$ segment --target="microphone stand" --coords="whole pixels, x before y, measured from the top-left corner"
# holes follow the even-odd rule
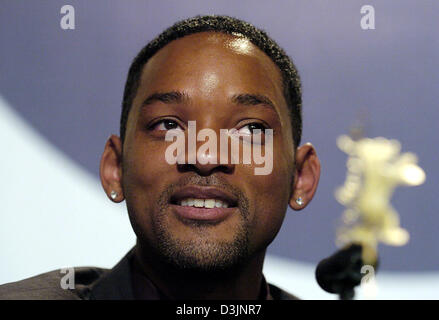
[[[339,250],[328,258],[322,260],[318,265],[315,273],[317,282],[322,289],[330,293],[338,294],[340,300],[352,300],[355,295],[355,287],[359,285],[364,274],[361,273],[361,269],[365,264],[362,257],[363,248],[362,245],[356,244],[352,244],[344,249]],[[376,272],[378,264],[378,258],[373,265]]]

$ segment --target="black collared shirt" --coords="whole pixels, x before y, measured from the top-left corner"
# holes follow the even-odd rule
[[[130,260],[131,273],[132,277],[132,284],[134,299],[139,300],[169,300],[170,298],[160,291],[157,287],[142,271],[139,263],[133,255]],[[259,298],[258,300],[276,300],[271,294],[272,289],[277,293],[278,298],[284,297],[282,298],[286,299],[288,295],[288,299],[296,299],[298,298],[285,292],[274,286],[267,283],[264,276],[262,276],[262,280]]]

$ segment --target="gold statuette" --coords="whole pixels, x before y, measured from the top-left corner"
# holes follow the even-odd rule
[[[337,139],[337,146],[348,155],[347,166],[347,175],[344,185],[336,190],[335,195],[337,201],[346,207],[342,217],[342,225],[337,231],[336,242],[337,246],[345,246],[355,242],[363,246],[362,259],[367,264],[372,264],[376,261],[377,253],[377,246],[379,242],[395,246],[405,245],[409,239],[409,234],[406,229],[401,228],[398,214],[392,206],[390,200],[395,188],[399,185],[415,186],[422,184],[425,180],[425,173],[417,164],[417,156],[412,153],[400,153],[401,145],[397,140],[390,140],[380,137],[372,139],[368,138],[354,140],[344,134]]]

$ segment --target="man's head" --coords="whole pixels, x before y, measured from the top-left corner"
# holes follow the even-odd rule
[[[200,17],[181,22],[165,32],[143,49],[134,61],[130,69],[125,90],[121,123],[121,138],[113,136],[108,140],[101,162],[101,181],[108,195],[114,189],[118,194],[116,202],[126,199],[130,219],[139,243],[164,261],[179,268],[201,270],[224,270],[248,262],[251,258],[264,253],[280,229],[288,205],[299,211],[311,200],[317,187],[320,165],[312,146],[308,144],[296,149],[300,139],[301,126],[300,109],[300,86],[297,73],[291,61],[264,33],[245,23],[228,17]],[[164,157],[170,142],[165,140],[166,132],[172,129],[179,130],[187,136],[188,121],[196,121],[197,130],[208,128],[219,133],[221,129],[234,129],[251,135],[253,129],[273,129],[273,169],[269,175],[254,175],[255,163],[202,164],[201,158],[210,159],[211,153],[200,153],[195,164],[169,164]],[[305,204],[299,205],[295,200],[300,196]],[[213,202],[216,208],[209,208]]]
[[[155,53],[172,41],[194,33],[207,32],[216,32],[233,35],[238,34],[248,40],[266,54],[277,66],[281,73],[284,97],[290,112],[290,119],[292,123],[294,147],[297,147],[300,143],[302,131],[302,121],[301,110],[302,106],[301,91],[301,85],[298,72],[294,64],[285,51],[263,31],[248,23],[238,19],[226,16],[199,16],[178,22],[163,32],[157,37],[149,43],[141,50],[132,63],[127,78],[122,105],[122,112],[120,122],[120,136],[123,142],[124,140],[128,115],[139,86],[139,81],[141,76],[142,68]]]

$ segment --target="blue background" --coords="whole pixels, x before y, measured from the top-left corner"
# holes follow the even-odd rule
[[[313,201],[305,211],[298,213],[289,210],[280,234],[269,248],[271,254],[314,264],[337,249],[334,244],[335,226],[344,208],[334,200],[333,191],[344,182],[346,157],[335,145],[336,136],[348,133],[352,125],[363,124],[368,137],[382,136],[401,140],[403,151],[410,151],[419,155],[419,163],[428,176],[422,187],[399,188],[391,201],[401,217],[401,226],[409,230],[411,239],[408,245],[401,247],[380,246],[381,270],[416,271],[437,271],[439,263],[438,228],[439,224],[437,186],[439,95],[439,68],[437,62],[439,55],[439,1],[331,1],[321,0],[273,1],[168,1],[36,1],[2,1],[0,9],[0,94],[15,111],[46,140],[90,174],[99,186],[98,171],[100,157],[107,137],[112,133],[118,133],[121,102],[126,75],[132,59],[147,42],[178,20],[200,14],[226,14],[246,20],[267,31],[291,56],[299,70],[303,82],[304,142],[309,141],[315,145],[322,164],[322,174],[318,191]],[[60,25],[60,9],[66,3],[75,7],[76,30],[61,30]],[[362,30],[360,26],[360,9],[365,3],[375,7],[376,30]],[[36,184],[36,189],[41,181],[23,180],[23,184]],[[87,210],[87,203],[82,203],[82,210]]]

